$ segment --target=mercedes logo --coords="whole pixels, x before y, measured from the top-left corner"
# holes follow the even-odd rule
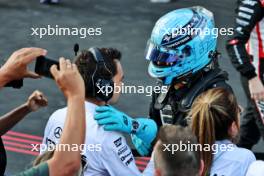
[[[56,138],[60,138],[62,133],[62,128],[61,127],[57,127],[54,131],[54,135]]]

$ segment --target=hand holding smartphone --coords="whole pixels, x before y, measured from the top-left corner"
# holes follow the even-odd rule
[[[42,76],[53,79],[53,77],[51,73],[50,72],[50,67],[55,64],[55,66],[56,64],[59,70],[59,62],[48,58],[44,56],[39,56],[39,58],[38,56],[36,60],[35,71],[36,73]]]

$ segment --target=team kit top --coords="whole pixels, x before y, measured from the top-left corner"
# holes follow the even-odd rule
[[[236,69],[240,72],[242,76],[246,77],[247,79],[251,79],[258,76],[264,85],[264,17],[264,0],[245,0],[241,1],[240,0],[237,10],[236,25],[234,37],[228,41],[227,48],[229,54],[232,62]],[[264,126],[264,101],[256,101],[256,107],[260,113],[260,118]]]
[[[240,0],[237,10],[235,33],[234,37],[228,41],[227,48],[232,62],[238,71],[244,76],[250,79],[258,75],[261,80],[264,81],[264,18],[263,20],[264,12],[264,0]]]
[[[131,150],[126,141],[125,137],[119,132],[107,131],[104,130],[103,126],[99,126],[97,122],[94,119],[96,105],[85,101],[86,117],[86,128],[85,145],[86,149],[82,157],[82,161],[83,171],[85,176],[102,175],[131,175],[136,176],[142,174],[138,169],[135,163],[135,160]],[[48,145],[46,146],[51,147],[58,143],[61,136],[63,127],[66,119],[67,108],[63,108],[56,111],[52,114],[46,126],[43,140],[43,144]],[[48,150],[46,147],[41,148],[41,153],[42,153]]]

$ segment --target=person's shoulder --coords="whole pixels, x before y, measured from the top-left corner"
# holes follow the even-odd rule
[[[132,168],[132,169],[134,173],[138,171],[137,170],[134,161],[134,157],[132,152],[131,149],[127,143],[126,138],[121,134],[123,133],[113,132],[107,132],[106,134],[107,138],[103,141],[102,148],[102,152],[100,152],[101,156],[105,162],[106,161],[109,160],[110,157],[114,163],[113,165],[120,166],[121,171],[124,172],[128,173],[132,172],[126,169],[133,167]],[[122,168],[124,169],[125,167],[125,170],[122,170]]]
[[[253,156],[254,158],[254,155],[252,151],[245,148],[237,147],[236,147],[234,151],[237,153],[240,153],[242,155]]]
[[[62,114],[60,113],[66,113],[67,111],[67,107],[62,108],[58,109],[52,113],[52,117],[54,115]]]
[[[259,175],[263,176],[264,174],[264,161],[256,161],[252,163],[248,169],[247,174],[246,176],[261,176]]]
[[[232,147],[228,145],[228,149],[217,154],[215,158],[214,159],[213,165],[211,169],[211,174],[214,175],[214,174],[221,175],[232,175],[236,176],[245,175],[247,170],[251,163],[252,163],[256,160],[254,155],[250,150],[238,147],[237,146],[232,144]]]
[[[252,151],[249,150],[244,148],[239,147],[235,147],[233,151],[232,150],[232,155],[234,158],[235,160],[235,158],[239,161],[244,162],[242,161],[248,162],[249,160],[249,162],[253,161],[252,162],[256,160],[255,156]]]
[[[103,144],[105,144],[106,147],[112,147],[110,146],[116,145],[118,146],[119,141],[123,141],[126,142],[126,140],[122,133],[115,131],[106,131],[102,128],[104,127],[103,126],[99,127],[100,134],[102,135],[102,136],[101,140]]]
[[[65,122],[67,112],[67,108],[66,107],[64,108],[59,109],[52,113],[46,125],[45,132],[45,136],[46,136],[51,133],[54,129],[52,128],[60,127],[62,129],[63,126]]]
[[[66,117],[67,111],[67,107],[66,107],[59,109],[53,112],[50,117],[49,120],[49,121],[54,120],[58,120],[67,118]]]
[[[103,128],[103,126],[100,126],[98,132],[96,136],[98,136],[93,140],[96,140],[95,143],[100,143],[103,151],[108,152],[113,151],[111,152],[115,152],[119,150],[120,148],[124,148],[128,147],[126,139],[122,133],[115,131],[105,131]]]
[[[249,150],[244,148],[236,147],[232,154],[230,158],[234,158],[232,159],[235,163],[234,165],[233,163],[233,168],[238,168],[238,170],[240,170],[241,175],[245,175],[247,171],[247,170],[252,163],[257,160],[256,159],[255,156],[252,151]]]

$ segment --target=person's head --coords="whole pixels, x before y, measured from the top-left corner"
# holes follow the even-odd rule
[[[195,134],[197,138],[199,143],[203,145],[208,145],[212,146],[217,140],[223,140],[227,139],[231,140],[236,138],[238,134],[239,130],[239,123],[240,109],[237,103],[235,96],[230,92],[222,88],[213,88],[203,93],[198,97],[195,100],[193,104],[190,112],[190,116],[192,120],[192,130],[194,134]],[[210,172],[210,168],[212,164],[213,155],[213,151],[206,151],[202,150],[202,157],[205,164],[205,172]]]
[[[118,101],[120,95],[120,91],[116,91],[109,89],[111,87],[99,87],[102,85],[98,85],[96,81],[99,77],[100,80],[112,80],[114,85],[113,88],[121,86],[124,74],[120,61],[121,59],[121,52],[116,49],[110,48],[100,48],[98,50],[103,58],[104,63],[99,66],[95,59],[93,54],[88,50],[84,50],[79,53],[75,59],[75,63],[78,67],[79,71],[83,78],[85,83],[85,89],[86,99],[94,102],[97,104],[102,105],[105,103],[110,103],[112,104]],[[111,99],[106,102],[100,98],[99,98],[102,93],[109,94],[113,93]],[[110,91],[108,92],[106,93],[106,91]]]
[[[161,127],[158,138],[158,140],[154,148],[155,176],[178,176],[189,175],[196,176],[200,174],[203,169],[203,163],[200,158],[200,151],[188,150],[189,149],[184,150],[176,149],[182,145],[198,144],[196,137],[192,133],[191,129],[187,127],[184,127],[172,125],[166,125]]]
[[[201,70],[210,63],[212,59],[209,55],[216,50],[216,36],[214,36],[212,32],[214,28],[214,18],[212,12],[200,6],[178,9],[170,12],[161,17],[156,23],[154,27],[146,49],[146,59],[150,61],[148,71],[150,75],[155,78],[161,79],[164,85],[169,85],[178,80],[188,76],[189,77]],[[205,31],[210,31],[206,33]]]

